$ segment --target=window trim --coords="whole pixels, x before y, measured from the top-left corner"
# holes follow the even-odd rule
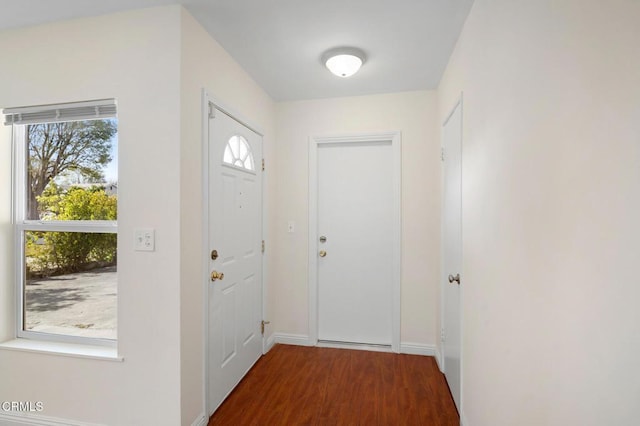
[[[25,231],[41,231],[91,233],[118,233],[117,220],[113,221],[102,220],[92,221],[58,221],[26,220],[26,201],[27,169],[26,165],[28,148],[26,144],[26,126],[37,123],[29,123],[12,124],[12,223],[14,230],[14,245],[15,289],[16,293],[15,302],[15,335],[17,339],[26,339],[34,341],[41,341],[117,348],[118,338],[111,339],[29,331],[25,329],[25,311],[24,307],[25,283],[25,252],[24,235]],[[89,117],[84,120],[101,120],[115,117]]]
[[[102,360],[106,361],[123,362],[125,358],[118,354],[118,349],[114,346],[110,346],[88,345],[76,343],[56,342],[41,340],[27,339],[19,338],[0,343],[0,350],[5,350],[35,353],[44,353],[50,355],[78,358]]]

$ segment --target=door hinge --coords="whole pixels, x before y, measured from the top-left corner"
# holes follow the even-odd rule
[[[265,328],[265,325],[270,324],[270,321],[261,320],[261,333],[264,337]]]
[[[208,104],[208,115],[210,119],[216,118],[215,117],[215,110],[214,106],[210,101]]]
[[[265,161],[266,160],[262,159],[262,171],[265,171]]]
[[[263,254],[265,251],[265,240],[262,240],[261,246],[261,250]]]
[[[444,147],[442,147],[441,150],[441,161],[444,161],[445,159]]]

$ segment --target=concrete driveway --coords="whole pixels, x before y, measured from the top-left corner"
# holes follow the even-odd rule
[[[98,338],[117,339],[117,268],[113,266],[84,272],[45,278],[34,279],[27,282],[25,298],[26,312],[26,329],[32,331]]]

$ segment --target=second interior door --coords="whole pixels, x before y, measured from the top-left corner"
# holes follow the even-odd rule
[[[325,341],[380,345],[392,345],[393,281],[393,236],[394,202],[392,146],[390,142],[327,143],[318,145],[318,340]]]
[[[443,279],[444,290],[443,325],[444,330],[443,337],[444,373],[457,409],[461,410],[461,298],[462,246],[462,110],[461,101],[455,108],[443,127],[444,168],[443,239],[443,270],[445,275]]]

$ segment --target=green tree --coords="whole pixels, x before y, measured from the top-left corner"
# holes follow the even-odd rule
[[[62,273],[75,272],[84,268],[93,261],[99,264],[114,264],[117,260],[117,235],[105,233],[59,232],[32,232],[27,241],[27,249],[34,261],[34,266],[44,273]],[[49,220],[117,220],[117,196],[105,194],[104,188],[97,186],[87,189],[73,187],[64,193],[53,181],[37,200],[42,208],[49,213]]]
[[[108,195],[101,186],[97,185],[87,189],[76,187],[69,188],[66,192],[62,191],[58,185],[52,183],[37,200],[43,210],[53,214],[52,219],[64,221],[73,220],[117,220],[117,197],[114,195]]]
[[[40,215],[44,210],[38,203],[38,197],[42,195],[45,189],[56,177],[65,172],[76,172],[89,182],[97,182],[103,179],[102,167],[110,162],[111,139],[117,133],[117,127],[114,119],[32,124],[27,127],[27,142],[29,155],[27,176],[29,193],[27,219],[40,220]]]

